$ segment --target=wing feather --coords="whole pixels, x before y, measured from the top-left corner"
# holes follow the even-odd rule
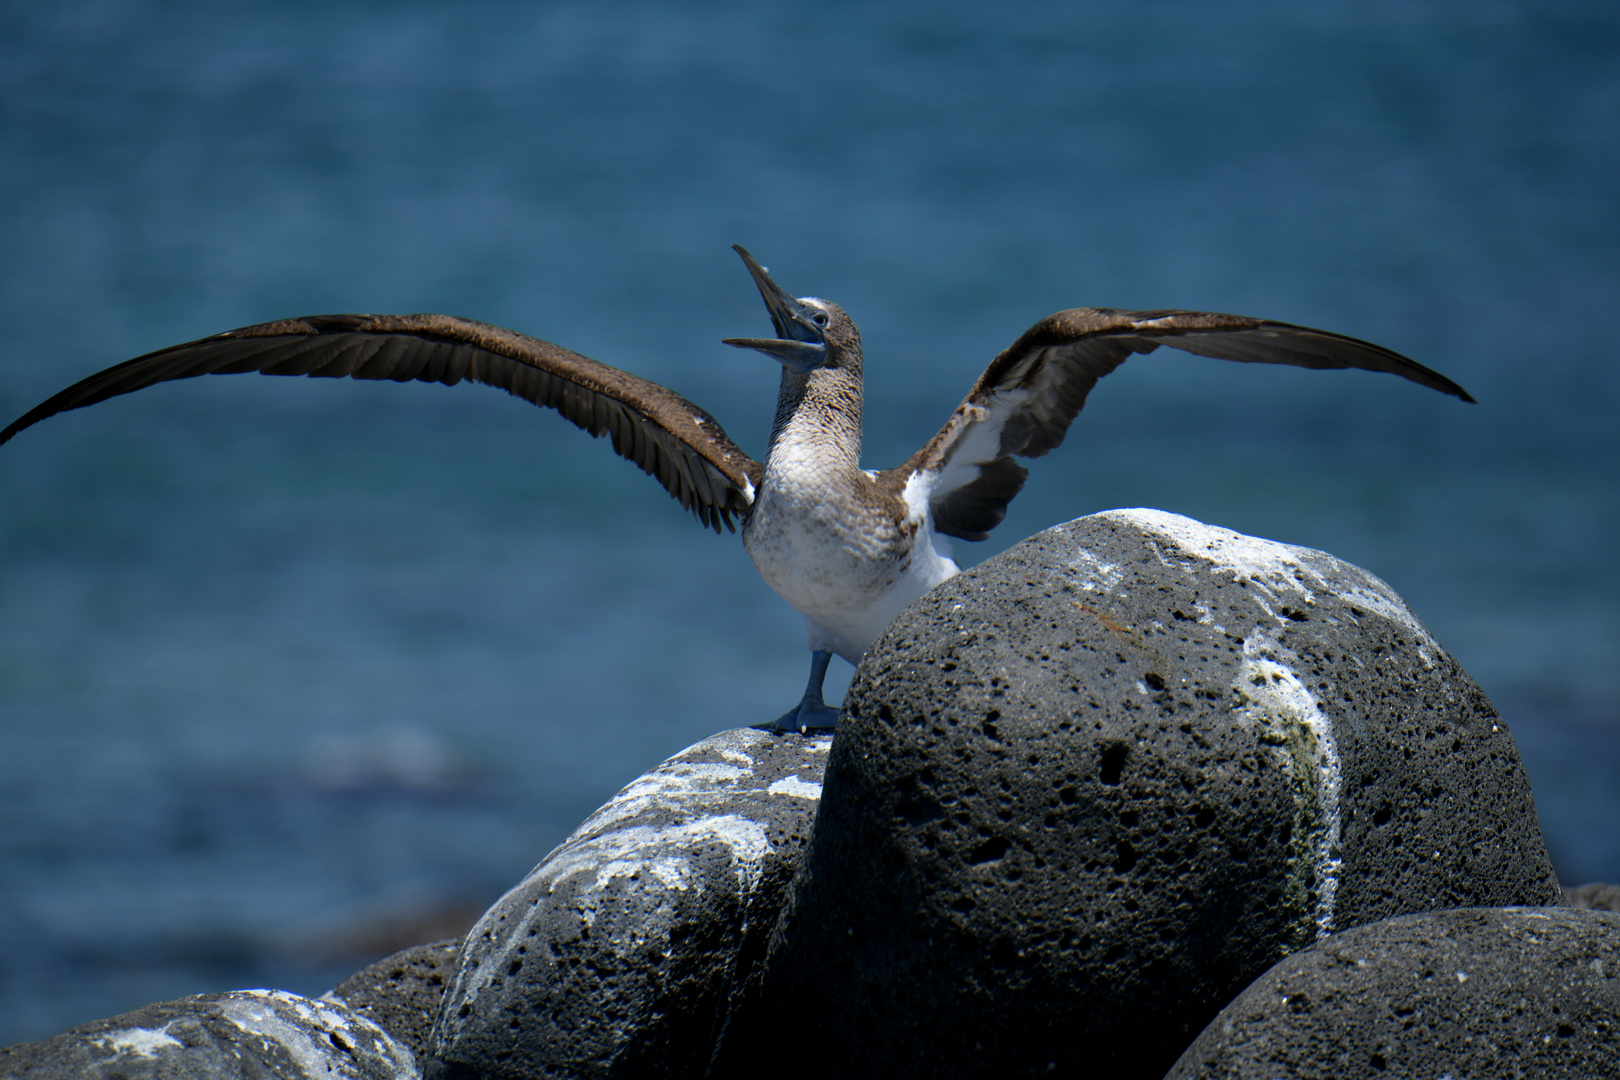
[[[1058,447],[1096,382],[1135,353],[1148,353],[1163,345],[1199,355],[1236,362],[1285,364],[1316,369],[1356,368],[1393,374],[1472,403],[1466,391],[1445,376],[1381,346],[1325,331],[1249,317],[1175,310],[1137,311],[1080,308],[1059,312],[1035,324],[1009,348],[995,358],[944,427],[904,465],[879,475],[882,483],[898,492],[919,472],[931,473],[930,505],[938,531],[969,540],[982,540],[1005,517],[1007,505],[1021,488],[1028,473],[1013,457],[1040,457]]]
[[[450,316],[425,314],[401,316],[340,315],[304,317],[248,327],[158,351],[111,367],[58,393],[0,432],[0,444],[43,419],[161,382],[204,375],[248,373],[456,384],[464,379],[496,387],[539,406],[555,409],[571,422],[595,436],[609,436],[615,450],[654,477],[706,526],[735,528],[733,517],[747,513],[763,468],[741,451],[707,413],[667,388],[547,342],[493,326]]]

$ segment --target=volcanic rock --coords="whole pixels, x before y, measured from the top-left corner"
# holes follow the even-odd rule
[[[12,1080],[415,1080],[421,1075],[410,1051],[394,1041],[386,1032],[339,1002],[313,1000],[282,991],[246,990],[184,998],[147,1006],[112,1018],[88,1023],[51,1038],[0,1050],[0,1077]]]
[[[814,819],[830,737],[801,738],[742,728],[713,736],[668,760],[621,791],[489,910],[467,937],[458,973],[443,1000],[434,1031],[428,1076],[498,1078],[703,1075],[726,1020],[733,984],[759,961]]]
[[[1102,512],[1047,531],[943,584],[902,613],[863,661],[846,700],[813,839],[758,980],[744,986],[715,1075],[750,1076],[768,1059],[774,1074],[811,1077],[1075,1075],[1157,1079],[1225,1003],[1278,960],[1338,930],[1410,912],[1475,905],[1552,904],[1560,898],[1510,731],[1478,688],[1382,580],[1322,552],[1260,540],[1155,510]],[[794,1052],[776,1052],[788,1016]]]
[[[353,974],[323,996],[322,1000],[339,1001],[386,1031],[398,1042],[407,1047],[419,1061],[424,1058],[433,1021],[449,980],[456,970],[463,939],[455,938],[402,950]]]
[[[1537,1080],[1576,1080],[1620,1076],[1620,913],[1562,908],[1474,908],[1405,916],[1345,931],[1287,958],[1262,976],[1217,1016],[1175,1065],[1166,1080],[1326,1080],[1357,1076],[1533,1077]]]

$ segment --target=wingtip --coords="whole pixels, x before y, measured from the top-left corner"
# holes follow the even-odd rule
[[[1455,397],[1464,403],[1477,404],[1477,400],[1459,384],[1443,375],[1424,369],[1434,376],[1436,381],[1432,381],[1427,383],[1431,388]]]
[[[0,431],[0,445],[4,445],[22,431],[36,423],[39,418],[30,413],[18,419]]]

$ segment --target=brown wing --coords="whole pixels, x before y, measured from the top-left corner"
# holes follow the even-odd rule
[[[104,370],[51,397],[0,432],[0,443],[47,417],[164,381],[201,375],[242,373],[457,383],[464,379],[496,387],[538,405],[556,409],[572,423],[596,436],[610,435],[615,450],[653,476],[702,522],[718,531],[749,508],[763,468],[738,449],[709,414],[667,388],[544,341],[486,324],[446,315],[421,314],[401,316],[343,315],[315,316],[252,326],[154,352]]]
[[[1058,447],[1095,383],[1135,353],[1147,353],[1163,345],[1204,356],[1233,361],[1286,364],[1315,369],[1354,368],[1395,374],[1471,403],[1473,399],[1452,380],[1386,348],[1338,334],[1250,317],[1172,310],[1138,312],[1082,308],[1058,312],[1036,324],[994,360],[940,432],[903,466],[880,475],[882,482],[898,491],[918,472],[934,473],[929,501],[938,531],[965,539],[980,540],[1005,517],[1007,503],[1020,491],[1028,472],[1012,457],[1039,457]]]

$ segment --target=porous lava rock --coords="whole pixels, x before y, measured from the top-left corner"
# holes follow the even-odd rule
[[[1278,960],[1333,931],[1409,912],[1462,906],[1558,903],[1559,894],[1512,737],[1480,690],[1382,581],[1323,552],[1252,538],[1156,510],[1099,513],[1047,531],[941,585],[901,614],[865,658],[847,695],[814,835],[759,979],[741,994],[716,1075],[741,1078],[769,1058],[774,1074],[813,1077],[1057,1075],[1157,1079],[1225,1003]],[[785,1016],[792,1016],[792,1055],[771,1054]]]
[[[409,1049],[419,1061],[425,1057],[432,1024],[449,979],[455,972],[463,940],[454,938],[404,949],[356,972],[323,996],[323,1000],[336,1000],[376,1024]]]
[[[339,1002],[313,1000],[283,991],[246,990],[184,998],[146,1006],[116,1017],[85,1024],[51,1038],[0,1050],[0,1076],[10,1080],[372,1080],[416,1080],[421,1076],[412,1054],[380,1028]]]
[[[1337,934],[1275,965],[1224,1009],[1177,1062],[1166,1080],[1339,1080],[1346,1077],[1533,1077],[1537,1080],[1584,1080],[1620,1076],[1620,913],[1562,908],[1474,908],[1402,916]]]
[[[815,817],[831,737],[808,738],[740,728],[713,736],[673,757],[622,790],[486,913],[467,936],[458,971],[441,1004],[426,1072],[432,1078],[703,1076],[726,1018],[732,986],[761,956]]]

